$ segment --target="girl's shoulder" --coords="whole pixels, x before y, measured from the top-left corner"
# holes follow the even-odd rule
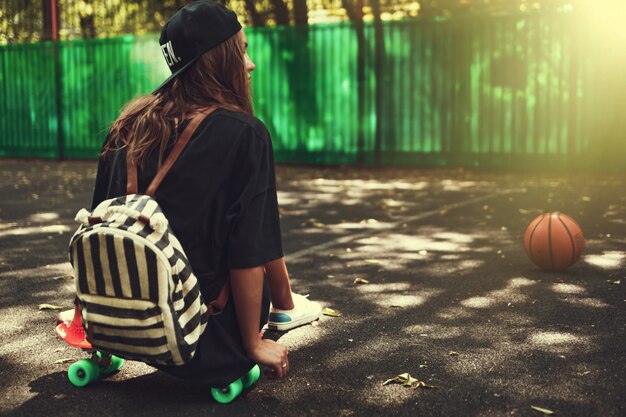
[[[237,112],[223,109],[218,109],[210,117],[214,122],[216,127],[226,129],[240,131],[243,129],[253,132],[261,139],[269,139],[269,133],[264,123],[258,118],[256,116],[241,112]]]

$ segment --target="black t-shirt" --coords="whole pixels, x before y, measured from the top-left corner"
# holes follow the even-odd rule
[[[276,190],[273,154],[270,136],[263,123],[253,116],[218,109],[201,123],[180,156],[155,193],[155,197],[183,248],[199,281],[202,293],[207,301],[215,298],[228,274],[228,270],[258,266],[283,256]],[[126,194],[126,164],[124,151],[116,151],[100,159],[92,204],[92,209],[103,200]],[[156,173],[157,157],[155,151],[147,164],[138,173],[139,192],[145,192]],[[185,121],[179,127],[180,134],[189,122]]]

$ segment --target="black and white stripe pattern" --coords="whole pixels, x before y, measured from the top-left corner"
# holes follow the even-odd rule
[[[102,202],[91,214],[92,218],[101,218],[103,222],[90,225],[84,220],[85,224],[78,229],[70,242],[70,255],[76,278],[76,287],[84,324],[93,346],[120,356],[153,364],[170,365],[182,365],[193,357],[199,338],[208,322],[207,308],[202,299],[197,281],[181,246],[169,229],[145,223],[145,219],[163,221],[164,217],[155,200],[150,197],[141,195],[129,195]]]

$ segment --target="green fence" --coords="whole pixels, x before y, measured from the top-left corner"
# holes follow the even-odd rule
[[[625,120],[620,111],[626,102],[626,69],[620,43],[613,38],[597,39],[594,23],[572,13],[545,15],[523,14],[512,16],[385,22],[380,27],[384,48],[376,55],[376,25],[367,22],[359,56],[358,32],[352,24],[247,29],[250,55],[258,67],[253,74],[255,111],[272,133],[277,161],[303,163],[375,163],[426,166],[533,167],[623,169],[626,161]],[[0,48],[0,157],[95,158],[109,125],[129,98],[150,92],[168,73],[154,36],[130,37],[4,46]],[[364,77],[359,89],[359,65]]]

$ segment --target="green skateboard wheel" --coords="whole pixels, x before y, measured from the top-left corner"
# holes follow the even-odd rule
[[[105,370],[102,372],[105,374],[110,374],[120,369],[124,362],[124,359],[116,356],[115,355],[111,355],[110,363],[109,367]]]
[[[260,368],[258,364],[256,364],[242,379],[243,388],[246,389],[250,387],[258,381],[260,377],[261,372]]]
[[[96,380],[99,376],[100,372],[98,364],[88,359],[81,359],[70,366],[68,370],[68,377],[70,381],[74,386],[79,387],[83,387]]]
[[[97,359],[93,359],[98,363],[101,374],[106,375],[110,374],[120,369],[124,362],[124,359],[110,354],[99,351],[96,352]],[[110,359],[107,361],[103,360],[103,358],[108,358]],[[108,365],[104,365],[107,363],[108,362]]]
[[[238,379],[230,384],[226,387],[222,388],[211,388],[211,394],[214,399],[218,402],[224,404],[230,403],[232,401],[243,391],[243,385],[241,379]]]

